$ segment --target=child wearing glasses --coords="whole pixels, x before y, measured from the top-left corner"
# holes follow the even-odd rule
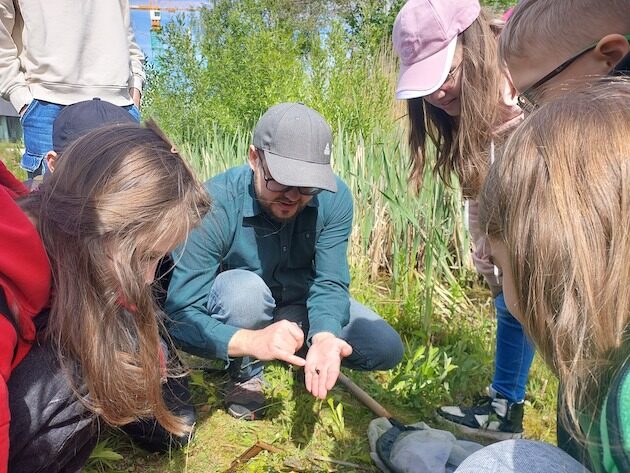
[[[602,2],[595,0],[579,0],[570,2],[571,8],[567,8],[565,3],[552,0],[521,0],[514,9],[500,40],[500,54],[512,77],[514,85],[519,92],[518,103],[526,112],[531,112],[539,105],[570,90],[592,82],[594,78],[614,74],[626,74],[630,68],[630,5],[627,0],[612,0],[606,2],[606,7],[602,9]]]
[[[630,114],[630,82],[626,79],[612,79],[570,93],[541,107],[528,118],[509,140],[492,167],[480,199],[480,219],[488,234],[494,261],[503,269],[503,286],[507,305],[523,325],[547,364],[558,376],[563,388],[559,398],[564,426],[571,432],[579,449],[577,459],[594,473],[617,473],[630,471],[630,304],[628,260],[630,256]],[[475,471],[514,472],[585,471],[571,467],[577,463],[560,449],[533,442],[520,440],[499,443],[474,454],[456,472],[463,473]]]
[[[411,152],[411,181],[417,186],[421,185],[429,155],[435,149],[434,174],[448,184],[453,174],[457,177],[467,201],[471,233],[475,244],[473,259],[478,272],[482,273],[492,289],[498,321],[494,377],[487,393],[476,406],[469,407],[446,406],[439,409],[438,414],[461,431],[498,440],[521,437],[526,383],[534,352],[519,323],[510,313],[505,304],[498,273],[490,259],[486,240],[478,225],[476,199],[493,156],[494,146],[500,143],[512,128],[522,121],[522,113],[516,103],[516,93],[498,63],[497,39],[502,23],[491,18],[488,12],[481,10],[478,0],[408,0],[396,18],[393,35],[394,46],[401,59],[400,74],[396,96],[407,101],[410,130],[409,141]]]

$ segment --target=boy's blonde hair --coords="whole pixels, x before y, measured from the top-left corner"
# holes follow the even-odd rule
[[[533,58],[551,55],[566,59],[606,35],[616,33],[624,35],[630,33],[630,0],[609,0],[605,2],[598,0],[520,0],[514,9],[501,35],[499,43],[499,55],[503,64],[509,63],[512,58]]]
[[[490,237],[505,243],[515,284],[520,321],[546,361],[558,375],[562,385],[563,420],[577,435],[579,431],[578,414],[584,413],[593,419],[598,412],[610,378],[630,353],[629,335],[630,311],[630,139],[630,81],[621,79],[608,79],[593,86],[567,95],[542,107],[525,121],[508,140],[488,175],[480,198],[480,223]]]

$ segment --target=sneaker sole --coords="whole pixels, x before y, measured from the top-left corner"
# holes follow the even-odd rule
[[[226,410],[229,415],[239,420],[252,421],[257,420],[256,416],[254,412],[250,412],[245,414],[241,414],[235,411],[228,407]]]
[[[456,430],[472,437],[479,437],[491,440],[499,441],[515,439],[520,439],[523,437],[523,433],[505,432],[478,428],[474,428],[463,425],[445,418],[436,413],[436,417],[442,422],[444,422],[456,428]]]

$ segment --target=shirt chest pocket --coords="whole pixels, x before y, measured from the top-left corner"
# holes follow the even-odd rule
[[[315,249],[315,243],[316,237],[315,232],[308,230],[309,231],[298,232],[294,233],[292,241],[291,247],[287,249],[289,255],[287,264],[289,268],[296,269],[312,269],[314,261]]]

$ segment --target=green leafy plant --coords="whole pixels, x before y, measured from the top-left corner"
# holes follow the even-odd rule
[[[415,407],[424,407],[428,405],[436,405],[443,396],[449,393],[448,375],[458,367],[452,363],[452,358],[438,347],[421,345],[413,350],[408,344],[405,360],[393,370],[394,374],[388,383],[387,389],[399,394],[410,404]]]
[[[329,406],[333,423],[332,430],[334,436],[338,439],[342,439],[346,435],[345,422],[343,408],[343,404],[341,401],[336,404],[333,398],[329,397],[327,400],[328,407]]]
[[[106,472],[111,473],[116,473],[121,470],[115,470],[115,464],[123,460],[124,457],[109,446],[111,438],[106,438],[97,443],[97,444],[90,456],[86,468],[83,470],[87,473],[102,473]]]

